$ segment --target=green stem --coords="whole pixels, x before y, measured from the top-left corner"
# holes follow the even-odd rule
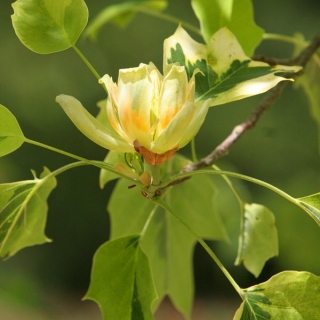
[[[25,137],[25,142],[31,144],[44,148],[49,150],[66,156],[74,159],[88,163],[91,161],[79,156],[75,155],[70,153],[45,144],[33,140],[26,138]]]
[[[191,145],[192,161],[194,162],[198,162],[197,156],[196,153],[195,143],[195,139],[194,137],[191,141]]]
[[[238,192],[230,180],[226,175],[222,175],[222,177],[228,185],[234,194],[238,201],[241,208],[243,208],[245,201],[243,201]],[[217,171],[222,171],[218,166],[214,165],[211,166]]]
[[[59,149],[27,138],[25,138],[25,142],[34,145],[44,148],[49,150],[66,156],[71,158],[82,162],[87,164],[88,165],[92,165],[101,169],[103,169],[111,172],[119,176],[127,179],[132,181],[133,182],[138,186],[144,189],[144,185],[140,182],[128,177],[125,175],[115,170],[112,165],[109,164],[105,162],[100,161],[90,160],[87,159],[70,153]]]
[[[222,177],[228,185],[234,194],[239,204],[240,210],[240,217],[241,215],[240,222],[240,234],[243,234],[244,230],[244,207],[246,203],[245,202],[240,196],[238,192],[230,180],[226,175],[222,175]],[[237,256],[240,257],[240,252],[243,246],[242,245],[243,237],[239,237],[238,254]],[[218,166],[214,165],[212,165],[213,168],[218,171],[222,171],[221,170]],[[235,262],[235,265],[239,265],[241,261],[238,261],[238,258]]]
[[[156,186],[157,188],[159,186],[161,181],[160,176],[160,166],[150,166],[151,168],[152,184],[152,186]]]
[[[298,206],[304,210],[306,210],[305,209],[302,204],[293,197],[276,187],[261,180],[257,179],[244,175],[232,172],[226,171],[200,170],[196,170],[198,171],[194,171],[180,174],[163,179],[161,182],[160,188],[163,188],[172,183],[175,181],[179,180],[196,175],[201,174],[220,175],[224,175],[244,180],[248,181],[269,189],[274,192],[278,194],[290,202],[291,202]]]
[[[42,179],[44,181],[39,184],[43,184],[45,181],[45,180],[56,176],[70,169],[72,169],[76,167],[87,165],[91,165],[87,163],[82,161],[78,161],[80,162],[76,162],[68,164],[56,170],[51,172],[46,176]]]
[[[304,41],[303,41],[300,39],[295,38],[295,37],[283,35],[270,33],[265,33],[263,36],[263,40],[270,40],[281,41],[299,45],[299,46],[306,47],[309,43],[310,42]]]
[[[82,53],[74,44],[73,47],[73,48],[75,51],[87,66],[93,74],[97,79],[98,80],[102,79],[101,78],[101,77],[95,69]],[[104,89],[107,93],[107,91],[104,85],[103,86]]]
[[[176,18],[173,16],[156,11],[141,7],[141,8],[138,9],[138,11],[164,20],[172,22],[178,25],[181,24],[187,29],[188,29],[193,32],[202,36],[201,30],[198,28],[187,22],[179,20],[180,19]]]
[[[163,179],[161,183],[161,187],[164,187],[173,182],[177,180],[183,179],[189,177],[200,174],[220,175],[224,175],[244,180],[260,185],[269,189],[277,193],[285,198],[290,201],[292,201],[293,197],[281,190],[277,188],[272,185],[265,182],[261,180],[244,175],[233,172],[226,171],[220,170],[215,171],[213,170],[196,170],[198,171],[194,171],[180,174]]]
[[[227,270],[218,258],[211,249],[206,243],[198,234],[193,231],[193,229],[171,210],[171,208],[163,201],[159,198],[152,199],[152,201],[158,205],[165,209],[167,211],[179,221],[195,238],[201,245],[205,250],[218,266],[240,296],[242,299],[242,290]]]

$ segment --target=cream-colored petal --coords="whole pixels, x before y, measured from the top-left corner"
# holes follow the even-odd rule
[[[150,122],[152,136],[156,125],[159,121],[160,106],[161,92],[162,85],[163,81],[163,77],[153,63],[150,62],[149,67],[149,75],[150,79],[153,84],[153,93],[152,102],[150,110]]]
[[[123,131],[120,125],[118,117],[118,113],[114,107],[114,105],[113,101],[109,96],[106,102],[105,111],[107,115],[109,121],[112,126],[118,134],[128,141],[126,134]]]
[[[152,103],[154,85],[149,74],[153,70],[150,66],[141,64],[138,68],[122,69],[119,71],[118,86],[118,112],[120,124],[123,130],[126,134],[133,141],[137,139],[140,143],[146,147],[149,147],[151,142],[152,136],[150,130],[150,115]]]
[[[160,135],[163,130],[165,129],[175,116],[180,110],[186,101],[188,94],[189,87],[188,82],[187,74],[184,67],[180,66],[172,65],[169,72],[165,77],[163,83],[161,94],[160,106],[159,121],[157,126],[156,137]]]
[[[211,105],[211,99],[209,99],[204,101],[196,102],[197,108],[193,118],[186,130],[179,143],[179,147],[181,148],[188,144],[191,140],[198,132],[204,121],[207,114],[208,110]]]
[[[165,153],[167,151],[173,149],[178,146],[180,146],[180,141],[184,135],[196,112],[197,107],[196,103],[188,102],[183,105],[181,109],[162,132],[153,142],[151,145],[150,151],[159,154]]]
[[[192,102],[194,101],[195,93],[195,75],[199,73],[203,74],[199,68],[196,68],[193,72],[192,76],[189,81],[187,89],[187,93],[186,102]]]
[[[106,73],[99,81],[99,83],[103,83],[105,86],[108,92],[108,97],[106,101],[105,107],[105,111],[107,115],[109,121],[111,125],[119,134],[121,136],[126,140],[130,142],[121,127],[119,122],[118,109],[118,91],[117,84],[113,82],[112,78],[108,75]]]
[[[162,133],[154,142],[152,145],[152,151],[156,153],[161,153],[166,152],[163,150],[170,150],[177,146],[181,148],[188,144],[192,138],[196,135],[204,121],[209,108],[211,104],[211,99],[205,101],[195,102],[187,102],[176,116],[168,126]]]
[[[109,130],[105,127],[88,112],[82,105],[78,100],[71,96],[65,95],[60,95],[56,97],[56,100],[61,106],[65,112],[77,128],[86,136],[91,140],[97,144],[105,148],[110,150],[114,150],[120,152],[134,152],[134,147],[124,140],[118,135],[116,136],[114,131]]]

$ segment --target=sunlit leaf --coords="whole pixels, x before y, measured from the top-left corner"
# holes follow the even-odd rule
[[[0,185],[0,257],[13,255],[18,251],[26,247],[51,241],[45,236],[44,232],[47,216],[47,198],[56,185],[56,181],[54,177],[44,179],[50,173],[48,169],[45,169],[39,179],[3,184]]]
[[[25,139],[18,123],[16,119],[12,113],[6,108],[0,104],[0,157],[10,153],[14,151],[20,147],[23,143]]]
[[[107,242],[100,247],[95,254],[92,269],[90,286],[85,298],[93,300],[99,304],[104,319],[139,320],[152,320],[151,303],[156,297],[149,265],[147,257],[141,250],[139,240],[139,236],[134,235]]]
[[[242,224],[243,224],[239,240],[238,255],[235,264],[238,265],[243,261],[245,267],[249,271],[257,278],[261,272],[266,261],[271,258],[278,255],[278,239],[277,230],[275,226],[275,218],[272,212],[267,208],[259,204],[245,204]]]
[[[319,299],[320,295],[320,277],[307,272],[285,271],[274,276],[265,282],[247,289],[243,290],[243,294],[244,300],[234,317],[234,320],[259,320],[272,319],[276,320],[280,319],[291,320],[315,320],[319,319],[320,309]]]
[[[87,23],[88,17],[88,10],[84,0],[18,0],[12,4],[14,11],[12,18],[13,26],[18,37],[25,46],[36,53],[45,54],[61,51],[70,48],[75,44]]]
[[[182,27],[179,27],[174,35],[165,40],[164,49],[164,69],[168,64],[177,63],[186,67],[190,78],[196,68],[201,71],[196,74],[196,100],[203,100],[212,98],[211,106],[222,104],[251,96],[265,92],[273,87],[278,83],[286,79],[275,74],[282,72],[298,72],[302,67],[294,66],[270,66],[266,63],[250,60],[244,53],[240,45],[234,35],[226,28],[222,28],[211,37],[210,42],[208,46],[197,42],[192,39]]]
[[[111,235],[113,239],[141,232],[150,216],[150,220],[145,230],[141,245],[149,260],[158,297],[155,307],[159,303],[167,293],[177,309],[190,319],[194,287],[192,278],[192,257],[195,241],[193,237],[172,215],[142,196],[138,188],[127,190],[128,182],[120,179],[112,195],[108,208],[111,218]],[[217,193],[211,178],[202,175],[193,178],[168,190],[162,198],[173,210],[179,216],[201,236],[207,239],[226,239],[227,235],[217,210],[215,200]],[[184,158],[175,155],[174,160],[169,160],[167,164],[167,174],[177,173],[187,162]]]
[[[296,200],[301,204],[303,208],[316,222],[320,227],[320,193],[318,193],[312,195],[297,199]]]
[[[85,34],[91,38],[91,40],[95,40],[102,26],[110,22],[122,28],[126,27],[138,11],[139,12],[151,13],[155,12],[162,11],[167,7],[167,0],[155,0],[157,1],[148,0],[146,1],[130,1],[121,3],[109,6],[102,10],[99,14],[89,25],[85,32]]]
[[[237,38],[247,56],[252,56],[255,49],[262,39],[263,30],[255,24],[253,15],[252,0],[192,0],[191,3],[196,15],[199,19],[202,33],[207,44],[209,44],[212,35],[220,29],[226,26]]]

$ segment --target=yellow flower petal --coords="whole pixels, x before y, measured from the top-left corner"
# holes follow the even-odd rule
[[[121,152],[134,152],[133,146],[129,144],[118,135],[115,135],[115,132],[110,130],[104,126],[89,113],[81,104],[78,100],[71,96],[65,95],[60,95],[56,97],[56,100],[61,106],[71,120],[80,131],[91,140],[104,148]]]
[[[165,129],[182,107],[186,100],[188,92],[188,81],[186,72],[184,67],[172,65],[170,69],[164,79],[161,94],[160,106],[159,121],[156,133],[156,137],[160,135],[163,130]]]
[[[118,88],[118,107],[119,121],[122,129],[131,140],[132,143],[136,139],[137,139],[146,146],[150,145],[152,138],[150,130],[150,116],[153,94],[153,84],[149,76],[152,69],[150,66],[141,64],[138,68],[123,69],[119,71]]]

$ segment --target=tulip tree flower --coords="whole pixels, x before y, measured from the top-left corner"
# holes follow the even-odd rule
[[[106,110],[111,127],[105,127],[85,110],[79,101],[70,96],[63,95],[57,96],[57,101],[77,127],[89,138],[98,144],[108,149],[120,152],[139,152],[148,164],[159,166],[173,156],[178,149],[184,147],[193,138],[200,128],[204,120],[210,105],[211,99],[194,102],[195,84],[195,71],[189,82],[185,67],[173,64],[164,69],[166,74],[162,75],[152,62],[148,65],[142,63],[136,68],[123,69],[119,70],[118,84],[114,83],[109,75],[103,76],[99,82],[105,85],[108,92],[108,97],[106,105]]]
[[[148,65],[142,64],[137,68],[123,69],[119,72],[118,84],[115,84],[110,76],[106,75],[100,80],[106,87],[109,94],[106,107],[109,120],[111,124],[121,137],[134,147],[134,149],[144,157],[146,162],[152,165],[160,165],[172,156],[180,148],[186,145],[198,131],[204,120],[210,104],[210,100],[194,102],[195,83],[193,75],[189,82],[186,71],[184,66],[171,65],[167,68],[163,77],[153,63]]]

